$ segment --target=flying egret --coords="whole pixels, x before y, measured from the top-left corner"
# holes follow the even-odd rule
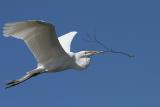
[[[33,20],[30,20],[26,21],[10,23],[5,24],[4,27],[3,33],[5,37],[10,37],[10,36],[23,40],[32,53],[35,58],[37,62],[37,67],[34,69],[28,72],[22,77],[16,80],[11,81],[6,84],[6,88],[8,88],[19,84],[33,77],[43,73],[52,72],[58,72],[63,71],[69,69],[83,70],[83,69],[87,68],[90,62],[90,56],[95,55],[99,53],[102,53],[102,51],[82,51],[74,53],[75,52],[71,52],[71,43],[73,39],[77,33],[76,31],[73,31],[66,34],[57,38],[56,32],[53,24],[48,23],[43,21]]]

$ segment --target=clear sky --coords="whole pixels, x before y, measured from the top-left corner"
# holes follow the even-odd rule
[[[91,65],[87,70],[81,71],[69,70],[60,73],[46,74],[33,78],[18,86],[7,90],[4,89],[4,85],[8,80],[17,79],[36,66],[36,62],[26,46],[22,41],[12,38],[4,38],[2,35],[2,29],[0,31],[0,64],[1,68],[0,73],[0,107],[160,107],[160,38],[160,8],[159,6],[160,2],[144,0],[109,0],[111,1],[105,0],[0,0],[0,27],[1,29],[4,23],[32,19],[44,20],[54,24],[58,35],[61,35],[71,31],[78,31],[78,33],[72,44],[72,49],[74,52],[82,50],[92,50],[94,49],[101,50],[101,47],[83,40],[86,36],[87,33],[93,34],[96,29],[98,39],[111,48],[132,53],[136,56],[133,60],[125,56],[106,54],[93,57]]]

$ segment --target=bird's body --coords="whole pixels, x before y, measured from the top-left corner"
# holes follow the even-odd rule
[[[45,72],[59,72],[64,70],[71,69],[82,70],[87,68],[90,63],[90,58],[81,58],[80,54],[68,53],[70,58],[67,58],[63,57],[59,58],[59,59],[56,63],[52,60],[48,63],[45,64],[47,65],[39,65],[38,68],[44,68],[45,70]]]
[[[70,46],[71,48],[71,43],[74,37],[77,33],[78,32],[73,31],[66,34],[57,38],[57,37],[54,26],[51,24],[43,21],[32,20],[28,21],[18,22],[5,24],[3,34],[4,32],[4,36],[9,37],[11,36],[24,41],[32,53],[35,58],[37,62],[37,67],[31,71],[26,73],[26,75],[21,78],[17,80],[13,80],[6,84],[6,88],[8,88],[16,85],[21,83],[30,78],[42,73],[53,72],[58,72],[63,71],[67,69],[73,69],[82,70],[88,67],[88,66],[90,62],[90,56],[91,56],[101,52],[99,51],[81,51],[76,53],[72,52],[71,51]]]

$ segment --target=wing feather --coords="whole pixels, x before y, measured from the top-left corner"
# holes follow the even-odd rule
[[[3,29],[4,36],[8,37],[10,36],[15,37],[15,38],[24,40],[24,41],[33,54],[36,59],[38,63],[43,64],[49,63],[47,62],[51,60],[57,61],[59,59],[57,58],[62,58],[62,56],[69,57],[68,55],[61,46],[57,38],[55,30],[53,25],[45,22],[43,21],[39,21],[33,20],[31,21],[25,21],[21,22],[9,23],[4,25],[4,31]]]
[[[73,32],[70,32],[66,34],[59,37],[58,38],[59,41],[64,50],[68,53],[71,52],[71,44],[73,39],[77,33],[76,31],[71,31]]]

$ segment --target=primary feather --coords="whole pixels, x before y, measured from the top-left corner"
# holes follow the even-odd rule
[[[54,26],[51,24],[45,22],[39,21],[26,21],[22,22],[18,22],[5,24],[3,34],[7,37],[11,36],[16,38],[24,40],[24,41],[29,48],[39,64],[43,65],[48,63],[52,60],[54,60],[56,62],[59,58],[63,56],[63,57],[67,57],[68,55],[64,50],[58,40],[57,37]]]

